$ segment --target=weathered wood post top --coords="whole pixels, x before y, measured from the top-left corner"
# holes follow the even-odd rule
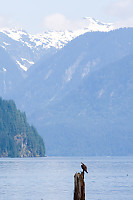
[[[88,173],[86,165],[81,162],[81,167],[83,170],[83,172],[79,173],[75,173],[74,178],[74,200],[85,200],[85,187],[84,176],[84,172]]]

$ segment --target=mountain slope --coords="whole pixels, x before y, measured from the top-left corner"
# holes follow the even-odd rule
[[[50,104],[42,111],[41,109],[35,117],[40,116],[40,117],[36,123],[39,124],[39,131],[43,130],[45,133],[45,138],[48,153],[52,155],[79,155],[83,156],[94,155],[133,155],[133,150],[132,146],[133,138],[132,132],[133,132],[132,124],[133,114],[132,109],[133,111],[133,83],[132,79],[133,75],[133,55],[124,58],[91,74],[90,76],[85,78],[83,82],[76,88],[70,91],[64,98]]]
[[[0,47],[0,94],[3,98],[4,97],[7,95],[15,88],[16,84],[18,84],[23,80],[22,75],[20,71],[15,63],[9,55],[4,49]]]
[[[17,93],[13,95],[19,107],[27,111],[28,117],[32,123],[36,124],[36,126],[41,134],[45,138],[48,155],[119,155],[133,155],[132,140],[132,119],[133,115],[132,110],[132,92],[133,84],[132,82],[133,70],[132,66],[133,62],[132,56],[133,48],[133,28],[121,29],[105,33],[101,33],[97,32],[93,33],[87,33],[73,40],[62,49],[50,58],[42,60],[36,65],[33,66],[27,79],[23,85],[23,87],[18,87]]]
[[[17,110],[15,105],[13,101],[8,101],[2,100],[0,97],[0,157],[27,157],[44,156],[45,154],[44,144],[42,139],[38,134],[36,130],[33,126],[30,126],[27,122],[25,114],[26,113],[22,113],[18,110]]]
[[[26,107],[30,109],[30,105],[38,107],[38,101],[40,104],[41,107],[41,102],[43,102],[43,106],[53,100],[55,101],[57,97],[58,98],[62,98],[63,95],[71,90],[76,87],[83,81],[85,77],[89,76],[91,73],[96,71],[102,68],[110,63],[114,62],[132,53],[133,49],[133,40],[132,36],[133,32],[133,29],[122,29],[107,33],[99,32],[91,33],[87,33],[79,37],[72,41],[62,49],[53,56],[47,59],[43,59],[31,68],[28,73],[28,77],[26,81],[22,84],[22,88],[18,89],[21,96],[22,101],[26,103],[34,101]],[[21,105],[22,103],[20,99]]]
[[[1,29],[0,32],[0,45],[11,57],[17,65],[21,70],[23,72],[27,71],[30,66],[34,64],[34,62],[40,58],[42,54],[43,55],[44,55],[46,51],[40,45],[40,48],[36,46],[35,42],[30,39],[30,35],[26,32],[22,30],[12,29],[8,29],[8,28],[6,29]]]

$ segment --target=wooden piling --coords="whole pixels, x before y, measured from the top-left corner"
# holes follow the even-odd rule
[[[84,175],[84,171],[80,173],[76,173],[74,176],[74,200],[85,200],[85,188]]]

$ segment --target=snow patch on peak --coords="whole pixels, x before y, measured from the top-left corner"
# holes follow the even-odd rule
[[[2,43],[6,46],[7,46],[11,45],[5,42]]]
[[[17,63],[20,67],[22,69],[25,71],[29,70],[26,68],[28,67],[26,67],[23,65],[18,61],[16,61]]]
[[[30,61],[24,58],[21,58],[21,60],[26,62],[30,64],[31,65],[35,64],[34,63],[33,61]]]
[[[7,69],[3,67],[3,71],[6,72],[7,70]]]
[[[83,19],[91,23],[96,23],[94,24],[102,25],[113,26],[113,23],[108,23],[102,22],[94,18],[88,17],[84,17]]]
[[[1,30],[0,28],[0,32],[4,33],[5,34],[9,37],[13,39],[13,40],[20,41],[20,40],[22,37],[22,35],[27,35],[27,33],[21,29],[19,30],[16,28],[2,28]]]
[[[85,24],[85,28],[88,32],[93,31],[110,32],[109,31],[116,29],[114,24],[112,23],[107,23],[101,22],[93,18],[89,17],[84,17],[86,18],[83,18],[85,23],[83,24]]]
[[[2,48],[6,50],[6,47],[2,45],[0,45]]]

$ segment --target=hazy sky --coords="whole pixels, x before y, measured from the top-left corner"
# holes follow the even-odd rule
[[[92,17],[101,21],[106,22],[116,22],[124,25],[133,26],[133,0],[0,0],[0,28],[5,26],[16,27],[22,28],[31,33],[38,33],[42,32],[47,29],[53,28],[58,29],[68,28],[74,25],[74,24],[78,24],[83,17]]]

